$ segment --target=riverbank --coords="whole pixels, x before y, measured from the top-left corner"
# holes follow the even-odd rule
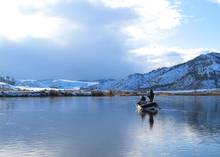
[[[101,90],[103,91],[97,90],[76,90],[56,89],[38,89],[40,88],[35,89],[31,88],[33,89],[12,89],[14,90],[8,89],[4,90],[0,90],[0,97],[37,97],[62,96],[136,96],[147,95],[147,91],[115,91]],[[220,96],[220,89],[203,89],[201,90],[190,90],[162,91],[155,91],[155,95],[166,96],[215,96]]]
[[[157,96],[158,95],[165,96],[176,96],[174,95],[179,96],[220,96],[220,89],[202,89],[198,90],[185,90],[169,91],[156,91]]]

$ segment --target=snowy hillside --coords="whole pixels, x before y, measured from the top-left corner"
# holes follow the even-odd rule
[[[23,87],[40,88],[48,88],[65,89],[72,89],[77,90],[81,88],[88,88],[89,86],[93,86],[99,83],[97,82],[93,82],[81,81],[77,81],[67,80],[60,79],[56,80],[22,80],[16,81],[15,85],[19,87]]]
[[[138,73],[132,74],[128,76],[123,79],[118,80],[112,79],[106,79],[94,81],[78,81],[58,79],[59,80],[19,80],[15,81],[8,77],[0,77],[0,89],[25,89],[30,90],[52,89],[70,89],[74,90],[83,89],[113,90],[136,90],[147,89],[152,88],[158,90],[184,90],[207,89],[220,88],[220,53],[213,53],[204,54],[197,57],[187,62],[174,66],[170,67],[166,67],[151,71],[151,72],[143,74]]]
[[[13,86],[7,83],[1,82],[0,83],[0,89],[13,89]]]
[[[177,65],[172,67],[166,68],[162,68],[143,74],[138,74],[138,73],[130,75],[123,79],[116,81],[107,81],[94,86],[94,88],[100,89],[117,90],[132,90],[147,89],[151,88],[159,90],[173,90],[180,89],[178,90],[195,89],[203,89],[220,88],[220,53],[216,53],[212,52],[205,55],[201,55],[185,63]]]

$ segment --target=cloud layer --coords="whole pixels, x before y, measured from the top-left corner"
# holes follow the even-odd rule
[[[154,40],[157,33],[161,33],[161,31],[173,29],[181,24],[182,16],[177,4],[171,4],[171,2],[167,0],[153,0],[155,1],[149,0],[96,0],[100,3],[102,3],[105,7],[109,7],[113,9],[128,8],[132,9],[136,15],[138,17],[131,22],[127,24],[123,25],[122,31],[126,34],[133,40],[144,40],[149,42],[153,42],[150,40]],[[94,0],[91,2],[95,2],[98,3]]]
[[[220,4],[220,0],[209,0],[211,1],[215,3],[216,3]]]
[[[47,12],[52,6],[57,4],[58,0],[22,0],[16,1],[18,0],[6,0],[8,1],[1,0],[0,3],[0,37],[10,41],[19,41],[28,38],[54,39],[58,36],[62,36],[63,31],[65,26],[74,28],[74,24],[62,17],[49,15]]]
[[[177,0],[18,0],[0,0],[0,46],[1,50],[0,55],[1,58],[0,65],[2,73],[20,78],[57,78],[80,79],[92,79],[113,77],[118,78],[134,72],[145,72],[164,66],[170,66],[190,59],[211,48],[197,47],[186,47],[179,44],[173,44],[170,38],[178,32],[178,29],[185,25],[186,16],[182,7],[183,1]],[[168,38],[170,42],[167,44]]]

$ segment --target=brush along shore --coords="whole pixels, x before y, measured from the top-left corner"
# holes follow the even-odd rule
[[[59,96],[136,96],[147,95],[148,91],[124,91],[100,90],[71,90],[57,89],[53,89],[33,90],[28,90],[12,89],[14,90],[8,89],[0,90],[0,91],[0,97],[40,97]],[[214,96],[220,96],[220,89],[203,89],[201,90],[190,90],[170,91],[155,91],[156,96],[157,95],[166,96],[173,96],[177,95],[188,96],[209,96],[207,95]]]

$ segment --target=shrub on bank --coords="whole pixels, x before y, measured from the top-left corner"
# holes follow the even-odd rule
[[[91,91],[91,95],[94,96],[105,96],[104,92],[100,91]]]

